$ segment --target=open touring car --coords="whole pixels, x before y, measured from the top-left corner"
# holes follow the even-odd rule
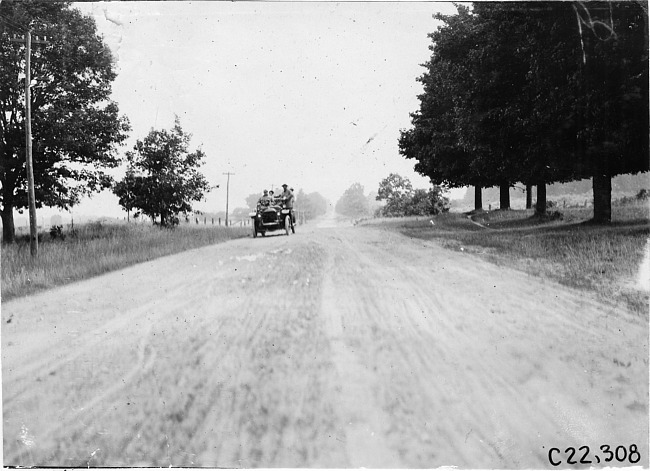
[[[295,232],[294,220],[291,209],[286,208],[281,204],[273,203],[267,206],[258,203],[256,211],[249,214],[252,219],[253,233],[253,237],[257,237],[258,232],[265,236],[266,232],[282,230],[288,235]]]

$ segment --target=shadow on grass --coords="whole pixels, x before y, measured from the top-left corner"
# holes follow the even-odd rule
[[[541,218],[532,215],[532,211],[512,211],[482,212],[471,214],[450,213],[425,220],[411,220],[390,224],[406,236],[428,240],[435,239],[445,248],[479,254],[491,262],[510,266],[535,275],[551,278],[567,286],[594,291],[602,297],[628,306],[631,311],[647,315],[648,303],[648,294],[637,287],[639,267],[650,232],[650,219],[638,217],[638,212],[630,211],[628,219],[618,219],[608,224],[598,224],[582,217],[588,213],[581,209],[563,219]],[[482,226],[473,223],[470,218],[478,221]]]

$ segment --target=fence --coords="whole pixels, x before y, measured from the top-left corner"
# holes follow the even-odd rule
[[[211,224],[209,225],[225,226],[225,218],[218,217],[218,218],[203,216],[202,217],[196,216],[188,216],[180,218],[185,224],[206,225]],[[240,217],[231,218],[228,221],[228,227],[233,227],[240,226],[238,227],[251,226],[252,220],[249,216],[244,219]],[[307,211],[294,211],[296,219],[296,223],[299,225],[306,224],[309,219],[311,219],[311,213]],[[147,221],[147,218],[130,218],[130,220],[135,223]],[[122,219],[127,220],[129,218],[125,217]]]

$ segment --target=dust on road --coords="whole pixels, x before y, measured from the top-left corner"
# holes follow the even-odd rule
[[[380,229],[353,227],[331,219],[299,228],[296,235],[239,240],[175,255],[2,305],[4,464],[26,466],[380,467],[549,468],[548,449],[590,446],[593,461],[601,445],[637,447],[643,465],[648,467],[648,324],[622,308],[597,302],[585,294],[425,242]]]

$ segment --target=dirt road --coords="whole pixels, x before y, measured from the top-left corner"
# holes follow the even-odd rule
[[[487,263],[472,255],[444,250],[436,245],[375,228],[349,227],[327,221],[298,228],[297,235],[248,238],[172,256],[2,305],[2,342],[4,465],[34,466],[376,467],[551,468],[549,457],[566,465],[565,449],[588,446],[594,466],[630,466],[629,457],[648,467],[648,324],[622,309],[596,302],[586,294]],[[605,445],[627,455],[625,462],[609,461]],[[572,458],[583,458],[585,447]]]

